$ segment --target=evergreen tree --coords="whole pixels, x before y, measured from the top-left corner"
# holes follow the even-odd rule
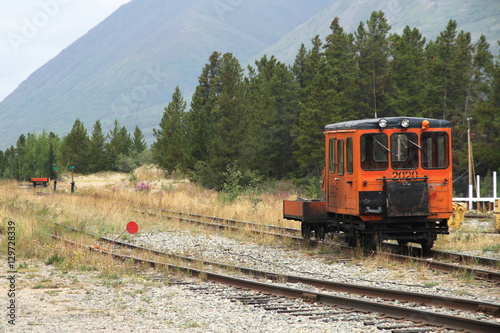
[[[208,148],[212,135],[212,127],[215,121],[212,111],[217,105],[221,89],[220,78],[221,56],[220,52],[215,52],[209,57],[209,61],[204,67],[198,81],[198,85],[192,98],[191,107],[185,118],[187,139],[187,164],[189,169],[195,169],[196,163],[206,161]]]
[[[16,148],[12,145],[7,149],[6,149],[4,154],[5,160],[5,168],[3,172],[3,178],[6,179],[18,179],[16,170],[17,162],[16,164],[17,158],[17,153]]]
[[[89,167],[91,172],[98,172],[106,170],[107,162],[108,164],[106,153],[106,138],[102,130],[102,126],[100,120],[97,120],[93,128],[92,135],[90,139]]]
[[[220,60],[219,92],[215,106],[210,110],[209,117],[213,122],[212,133],[208,150],[207,166],[209,171],[210,176],[206,178],[208,187],[222,188],[225,180],[223,173],[227,170],[228,166],[236,161],[241,157],[240,152],[242,145],[241,138],[246,137],[246,129],[245,124],[246,114],[246,110],[243,80],[243,71],[237,59],[230,53],[225,53]],[[240,164],[243,169],[247,169],[246,165]]]
[[[67,166],[75,166],[77,171],[82,173],[86,173],[90,171],[89,166],[88,159],[90,151],[90,140],[88,136],[87,131],[80,119],[77,119],[73,125],[72,129],[68,135],[63,140],[61,147],[62,162]]]
[[[450,119],[449,116],[454,114],[453,105],[454,103],[453,78],[459,76],[453,73],[455,66],[454,64],[457,58],[457,49],[456,45],[457,31],[457,24],[455,20],[450,20],[447,25],[444,31],[437,37],[435,42],[429,43],[426,49],[428,60],[428,78],[429,82],[426,101],[428,101],[426,116],[435,118]]]
[[[186,103],[183,98],[179,87],[176,87],[175,92],[173,93],[171,101],[165,109],[160,124],[160,129],[153,129],[156,140],[151,147],[153,159],[160,167],[166,170],[169,174],[178,167],[183,167],[186,160],[186,155],[185,136],[183,119],[186,107]]]
[[[387,111],[386,116],[423,116],[422,112],[425,107],[425,93],[426,89],[425,66],[425,54],[424,49],[426,40],[416,28],[412,29],[408,26],[406,26],[401,36],[394,34],[390,36],[391,54],[391,58],[386,97],[387,103]]]
[[[16,159],[13,166],[15,168],[16,172],[16,179],[20,181],[23,180],[27,180],[29,176],[26,172],[25,167],[25,162],[26,140],[26,136],[23,134],[21,134],[16,143]]]
[[[229,164],[239,159],[242,146],[241,138],[246,137],[246,129],[243,125],[247,116],[245,110],[244,87],[242,75],[243,71],[237,59],[230,52],[223,55],[215,51],[209,58],[209,62],[203,69],[191,104],[191,108],[186,118],[188,138],[190,149],[188,158],[190,165],[194,165],[196,180],[208,187],[222,188],[224,181],[224,174]],[[247,165],[242,165],[244,169]]]
[[[59,137],[55,134],[56,133],[50,132],[48,136],[49,144],[48,161],[49,173],[49,177],[54,180],[57,179],[58,175],[56,168],[58,168],[57,156],[56,154],[58,150],[60,142],[60,141]]]
[[[489,45],[486,40],[482,35],[474,47],[474,52],[473,75],[470,82],[466,113],[466,117],[472,117],[473,150],[480,163],[480,168],[477,174],[484,174],[490,170],[497,170],[500,163],[500,152],[497,148],[500,144],[500,105],[499,101],[500,89],[500,61],[498,57],[496,67],[493,62],[493,56],[489,49]]]
[[[324,87],[317,87],[321,80],[317,74],[320,71],[330,70],[332,68],[327,68],[322,49],[323,45],[319,35],[312,39],[312,49],[308,51],[301,61],[303,65],[302,70],[302,89],[300,89],[300,99],[298,117],[293,127],[292,132],[294,139],[294,157],[303,169],[316,174],[321,168],[321,164],[320,157],[322,149],[322,131],[327,121],[325,115],[325,110],[315,107],[314,102],[323,102],[317,100],[318,95],[311,96],[311,94],[317,93],[325,97],[326,92]],[[325,75],[333,74],[331,73]]]
[[[387,34],[391,28],[386,19],[382,11],[374,11],[366,24],[360,23],[355,34],[355,42],[358,59],[358,85],[355,91],[358,101],[357,111],[359,109],[358,118],[372,118],[374,114],[378,116],[386,116],[387,107],[385,103],[385,98],[384,94],[387,82],[389,69],[389,43]]]
[[[8,159],[6,155],[3,150],[2,152],[0,149],[0,178],[4,178],[5,174],[5,170],[7,169],[8,165]]]
[[[132,148],[132,150],[136,152],[136,153],[140,153],[144,151],[147,147],[145,139],[143,134],[139,127],[136,125],[133,135]]]
[[[248,161],[249,168],[269,177],[281,178],[289,174],[296,169],[296,164],[292,156],[293,139],[291,135],[292,124],[296,121],[298,110],[298,94],[300,86],[295,80],[292,72],[285,64],[278,62],[273,56],[269,59],[265,56],[260,60],[255,62],[256,70],[249,66],[250,73],[247,83],[247,91],[250,108],[247,120],[247,137],[242,148],[243,160]]]
[[[120,155],[124,156],[128,156],[132,148],[132,140],[129,133],[124,126],[120,126],[118,120],[115,120],[113,130],[112,128],[108,134],[108,140],[109,140],[106,144],[106,151],[108,158],[108,169],[116,171],[118,170],[118,159]]]
[[[291,69],[295,76],[295,77],[301,88],[304,88],[307,84],[305,78],[305,71],[306,65],[305,65],[307,57],[307,52],[308,52],[304,44],[301,44],[301,46],[299,49],[297,56],[296,56],[294,64]]]
[[[324,77],[320,80],[325,82],[325,86],[328,90],[324,107],[327,108],[328,115],[327,119],[329,123],[354,119],[356,115],[355,111],[357,107],[354,102],[356,99],[353,93],[355,86],[357,69],[355,48],[353,35],[346,33],[339,23],[339,19],[337,16],[332,22],[330,26],[331,32],[326,38],[324,47],[325,63],[320,65],[327,68],[325,72],[320,69],[319,74]]]

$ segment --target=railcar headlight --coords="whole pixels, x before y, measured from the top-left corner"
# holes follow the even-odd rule
[[[406,118],[402,120],[401,124],[403,128],[408,128],[410,124],[410,120]]]
[[[387,126],[388,122],[385,118],[383,118],[379,120],[379,127],[383,129],[384,128]]]

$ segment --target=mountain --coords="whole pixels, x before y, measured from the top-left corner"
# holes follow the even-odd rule
[[[313,1],[295,0],[254,1],[232,0],[134,0],[122,7],[35,72],[0,104],[0,129],[3,139],[0,144],[2,150],[15,143],[19,135],[31,132],[52,131],[64,136],[69,131],[76,118],[80,118],[89,131],[99,118],[105,130],[110,129],[116,118],[131,131],[138,124],[148,140],[152,140],[152,127],[158,127],[163,111],[177,85],[187,100],[195,89],[201,70],[213,51],[232,52],[244,67],[265,54],[274,55],[279,59],[291,64],[301,43],[309,45],[309,40],[316,35],[326,36],[333,18],[338,15],[345,30],[353,32],[360,21],[366,21],[372,11],[382,9],[397,33],[407,24],[420,30],[432,40],[444,29],[449,19],[456,19],[460,29],[471,32],[475,38],[483,32],[491,43],[500,39],[500,7],[495,0],[470,1],[464,0],[421,0],[417,1],[371,0],[317,0]]]
[[[302,43],[310,48],[310,41],[314,36],[319,35],[324,38],[330,33],[330,24],[334,17],[339,17],[341,25],[346,32],[355,32],[361,21],[365,22],[374,10],[382,10],[392,28],[391,33],[401,33],[406,26],[415,27],[426,37],[427,41],[434,40],[445,28],[450,19],[457,20],[458,29],[471,33],[473,44],[483,34],[488,38],[493,54],[498,56],[500,36],[500,3],[496,0],[469,1],[465,0],[421,0],[415,1],[411,0],[395,1],[361,0],[359,1],[332,1],[332,4],[284,36],[276,43],[259,54],[258,59],[265,54],[274,55],[280,60],[287,63],[292,63]]]
[[[292,7],[287,0],[266,1],[256,0],[252,2],[229,0],[134,0],[120,8],[108,18],[36,71],[0,104],[0,128],[3,138],[0,148],[4,149],[14,143],[22,133],[45,130],[63,134],[68,132],[76,118],[80,118],[89,130],[99,118],[105,129],[111,127],[115,118],[131,130],[137,124],[147,136],[160,121],[163,110],[177,85],[185,96],[193,92],[202,68],[213,51],[232,52],[244,64],[252,57],[327,5],[331,0],[320,0],[308,5],[299,1]]]

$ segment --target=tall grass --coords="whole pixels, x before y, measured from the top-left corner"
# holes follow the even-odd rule
[[[90,232],[112,238],[124,231],[128,222],[134,221],[139,224],[140,232],[156,232],[192,228],[174,220],[170,221],[143,213],[149,209],[156,210],[160,209],[201,214],[239,220],[296,228],[301,227],[298,222],[282,219],[282,203],[284,199],[293,199],[298,195],[293,191],[285,192],[276,190],[266,191],[243,192],[230,202],[221,199],[219,193],[179,179],[171,179],[165,180],[157,169],[142,169],[136,173],[131,182],[126,174],[113,178],[119,180],[119,184],[90,186],[94,183],[103,183],[94,179],[83,186],[83,179],[76,179],[77,184],[82,184],[75,194],[63,193],[54,194],[51,189],[43,189],[44,195],[38,195],[39,189],[19,189],[16,182],[0,181],[0,213],[3,220],[0,226],[0,246],[6,249],[6,222],[11,220],[16,222],[16,230],[18,254],[25,257],[38,257],[45,261],[57,253],[58,258],[66,258],[57,264],[73,267],[98,267],[91,261],[86,261],[71,251],[65,249],[65,245],[52,239],[50,235],[55,228],[51,221],[63,223]],[[499,252],[497,237],[490,241],[485,235],[455,232],[451,236],[439,236],[436,247],[451,250],[488,249]],[[150,191],[137,191],[133,183],[137,181],[144,181],[154,184]],[[252,237],[254,241],[264,244],[276,241],[272,239],[256,239]],[[243,231],[235,237],[250,238],[250,233]]]
[[[137,222],[141,232],[166,231],[185,227],[177,221],[166,221],[160,218],[143,214],[146,209],[162,209],[200,214],[267,224],[281,225],[291,227],[299,227],[296,222],[282,220],[282,200],[287,197],[282,194],[276,195],[265,193],[239,196],[230,203],[220,200],[218,193],[182,180],[158,180],[159,175],[157,170],[153,170],[153,175],[149,179],[146,171],[142,170],[133,180],[156,182],[156,187],[149,191],[136,191],[132,182],[125,181],[126,175],[117,178],[120,182],[119,186],[102,186],[97,176],[87,176],[87,184],[82,179],[74,178],[78,186],[76,193],[72,194],[61,190],[54,194],[52,189],[28,189],[18,188],[16,182],[0,181],[0,212],[4,220],[0,228],[0,239],[2,246],[6,245],[6,221],[15,220],[18,251],[19,257],[36,257],[67,269],[80,265],[89,268],[97,266],[91,262],[86,262],[78,255],[66,249],[66,245],[53,239],[50,234],[58,229],[51,221],[61,223],[102,236],[113,238],[123,232],[129,220]],[[250,234],[243,231],[241,235],[245,237]],[[165,186],[165,182],[170,182],[171,186]]]

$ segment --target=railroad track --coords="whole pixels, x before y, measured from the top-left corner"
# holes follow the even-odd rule
[[[393,330],[393,332],[421,332],[433,331],[435,327],[420,323],[389,318],[384,316],[375,316],[372,314],[356,311],[349,309],[344,309],[308,302],[301,299],[293,299],[252,290],[209,284],[199,284],[201,285],[188,286],[188,290],[202,293],[204,295],[216,295],[247,306],[251,306],[281,314],[297,317],[304,317],[310,320],[320,320],[327,323],[338,322],[345,323],[346,321],[357,322],[362,322],[364,327],[368,328],[373,327],[379,330]]]
[[[423,258],[422,253],[420,248],[412,247],[405,247],[405,255],[386,251],[382,252],[390,259],[401,262],[409,262],[418,263],[437,271],[466,273],[478,279],[490,281],[496,283],[500,283],[500,271],[483,268],[465,266],[465,264],[478,264],[490,268],[500,268],[500,260],[492,258],[487,258],[434,250],[430,251],[431,258]],[[144,214],[156,216],[169,219],[177,219],[182,222],[208,226],[220,229],[238,231],[242,229],[246,230],[251,233],[272,235],[274,237],[291,240],[297,242],[304,242],[298,229],[249,222],[195,214],[177,212],[161,209],[161,213],[148,211],[149,212],[139,211]],[[384,247],[396,251],[402,250],[399,246],[392,244],[384,243]],[[452,263],[435,260],[436,259],[444,259],[449,261],[458,262],[459,264]],[[352,250],[352,248],[345,246],[344,248],[348,250]],[[316,241],[312,240],[308,243],[313,243]]]
[[[148,252],[156,256],[167,257],[178,260],[197,266],[202,265],[221,268],[267,279],[282,282],[280,283],[265,283],[234,277],[190,267],[168,264],[159,261],[145,260],[86,245],[79,245],[72,241],[64,240],[68,243],[76,246],[85,247],[90,250],[110,255],[120,260],[131,260],[135,262],[145,262],[154,267],[165,267],[177,271],[182,270],[193,276],[203,277],[210,281],[221,283],[242,288],[247,288],[276,295],[303,299],[314,302],[346,308],[353,308],[359,311],[364,311],[382,313],[390,316],[406,318],[412,321],[423,321],[432,325],[442,325],[449,328],[458,329],[464,329],[476,332],[489,332],[500,329],[500,325],[495,323],[440,314],[438,313],[418,310],[408,305],[402,307],[389,304],[348,297],[327,294],[320,292],[287,287],[282,285],[284,282],[298,284],[304,284],[325,290],[332,290],[338,292],[345,292],[386,299],[395,299],[402,302],[416,303],[474,312],[481,311],[500,317],[500,305],[496,304],[453,299],[434,295],[426,295],[367,287],[301,277],[271,273],[247,268],[212,262],[157,251],[121,242],[115,242],[118,246],[136,250],[142,253]],[[74,232],[83,233],[74,228],[56,224]],[[110,243],[114,241],[100,236],[99,241]],[[95,238],[93,234],[85,233]]]

